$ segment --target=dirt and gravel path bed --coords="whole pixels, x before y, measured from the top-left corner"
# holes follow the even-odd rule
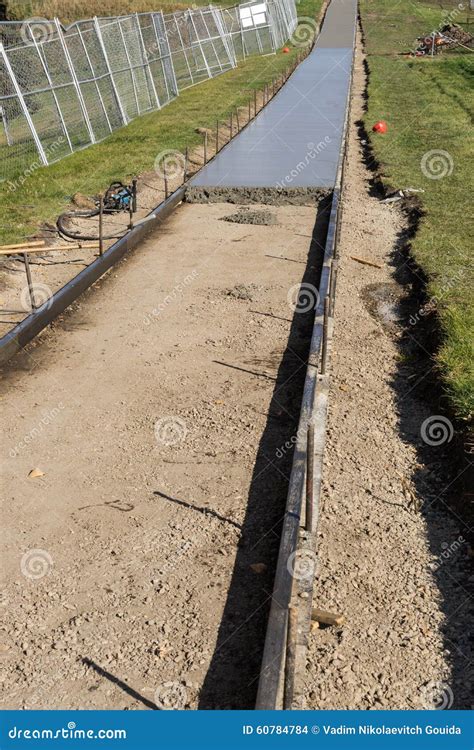
[[[432,366],[423,347],[421,336],[403,317],[403,301],[412,282],[400,249],[404,237],[405,219],[396,205],[384,204],[369,194],[371,174],[365,166],[357,124],[363,113],[365,79],[360,39],[356,60],[348,161],[345,179],[340,271],[338,283],[328,438],[319,540],[319,563],[315,591],[315,606],[345,614],[348,623],[342,628],[315,629],[312,634],[306,674],[307,708],[324,709],[390,709],[470,707],[469,678],[472,674],[469,638],[472,583],[467,576],[469,549],[464,523],[447,506],[451,476],[445,476],[443,429],[436,434],[433,393],[429,388]],[[355,255],[380,265],[377,269],[350,259]],[[408,282],[404,287],[395,282],[394,275]]]
[[[67,315],[16,359],[3,385],[5,479],[3,486],[4,551],[3,620],[0,636],[4,706],[34,708],[253,707],[292,453],[276,463],[276,451],[296,429],[312,314],[294,314],[292,303],[301,279],[316,279],[320,249],[312,239],[317,207],[251,207],[273,215],[267,226],[220,221],[236,212],[235,205],[184,206],[120,268],[113,271]],[[27,475],[35,467],[45,474],[32,479]]]

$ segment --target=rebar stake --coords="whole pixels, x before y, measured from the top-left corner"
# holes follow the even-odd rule
[[[103,222],[104,200],[103,195],[101,195],[99,199],[99,256],[103,256]]]
[[[248,120],[250,123],[251,117],[251,98],[249,98],[248,105]]]
[[[27,252],[23,252],[23,256],[25,267],[29,292],[31,306],[32,310],[36,310],[36,305],[34,296],[34,292],[29,261]]]
[[[185,151],[185,160],[184,164],[183,181],[184,184],[187,180],[188,172],[188,165],[189,157],[188,150],[188,146],[186,146]]]
[[[207,149],[208,137],[207,130],[206,130],[203,135],[204,141],[203,150],[204,148],[204,164],[207,164]]]
[[[306,481],[306,515],[305,519],[306,525],[306,530],[310,533],[314,533],[313,509],[314,505],[313,491],[314,481],[314,425],[309,422],[307,433],[307,458]]]
[[[136,213],[137,209],[137,179],[133,179],[132,182],[132,199],[133,213]]]
[[[257,89],[255,89],[254,92],[254,114],[256,117],[257,113]]]
[[[232,140],[233,136],[233,114],[231,110],[230,117],[230,136],[229,140]]]
[[[321,363],[321,376],[326,374],[328,339],[328,332],[329,310],[329,297],[327,296],[324,301],[324,309],[323,332],[322,348]]]
[[[293,694],[295,670],[296,652],[297,618],[297,612],[296,608],[290,606],[288,609],[287,622],[287,631],[284,678],[284,689],[283,706],[284,710],[291,710],[293,701]]]
[[[218,153],[219,149],[219,120],[217,120],[216,123],[216,154]]]
[[[335,299],[336,283],[337,279],[338,263],[338,259],[333,259],[331,265],[331,272],[329,292],[330,302],[330,308],[329,313],[332,318],[334,315]]]
[[[165,201],[168,197],[168,184],[166,168],[166,162],[164,159],[163,164],[163,171],[164,183],[165,197]]]
[[[239,118],[238,109],[236,109],[236,116],[237,132],[240,132],[240,125]]]

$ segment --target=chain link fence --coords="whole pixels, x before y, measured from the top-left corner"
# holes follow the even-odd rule
[[[157,12],[81,20],[64,29],[58,20],[33,19],[23,22],[0,22],[0,182],[17,180],[39,166],[53,163],[78,150],[98,142],[136,117],[163,107],[188,87],[214,77],[234,67],[249,55],[274,53],[292,34],[297,24],[295,0],[268,0],[259,3],[248,2],[224,10],[210,6],[168,14]]]

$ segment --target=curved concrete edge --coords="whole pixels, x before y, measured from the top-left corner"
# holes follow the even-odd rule
[[[143,219],[138,222],[127,234],[116,242],[86,268],[56,292],[41,306],[0,339],[0,366],[4,365],[19,351],[36,336],[85,291],[89,288],[112,267],[130,252],[164,221],[183,200],[187,186],[183,185],[179,188],[162,203]]]

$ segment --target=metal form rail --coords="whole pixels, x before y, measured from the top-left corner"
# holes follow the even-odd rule
[[[319,300],[316,310],[298,429],[272,597],[272,603],[268,622],[256,704],[256,710],[295,709],[304,708],[303,679],[310,628],[314,586],[317,567],[317,528],[321,493],[330,379],[331,342],[333,333],[338,262],[338,249],[342,211],[342,196],[352,82],[351,73],[351,85],[347,96],[342,139],[319,287]]]

